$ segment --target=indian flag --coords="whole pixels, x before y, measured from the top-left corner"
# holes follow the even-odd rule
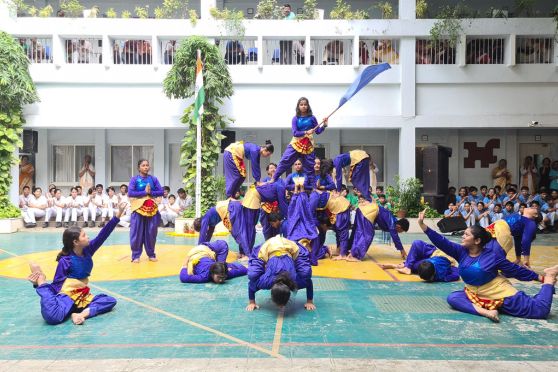
[[[196,121],[200,118],[204,111],[203,105],[205,100],[205,94],[203,84],[203,65],[201,59],[201,51],[197,50],[196,72],[195,89],[195,104],[193,116],[195,121]]]

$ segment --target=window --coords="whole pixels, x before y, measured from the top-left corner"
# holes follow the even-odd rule
[[[378,185],[383,185],[384,183],[385,168],[384,163],[384,145],[347,145],[345,146],[341,146],[341,153],[346,153],[352,150],[361,150],[365,151],[371,155],[371,161],[378,167],[378,171],[376,174],[376,181]],[[373,180],[371,177],[371,184],[373,187]]]
[[[53,145],[53,182],[57,182],[62,183],[66,182],[71,183],[79,182],[79,172],[83,164],[83,160],[87,154],[91,157],[93,166],[95,166],[94,162],[95,156],[95,145]]]
[[[111,146],[111,183],[126,183],[130,181],[131,177],[137,173],[137,162],[141,159],[147,159],[150,163],[151,167],[150,174],[154,174],[154,147],[150,145],[136,145],[132,146],[128,145],[118,145],[116,146]]]

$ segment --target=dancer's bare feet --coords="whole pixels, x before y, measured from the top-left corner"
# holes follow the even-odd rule
[[[406,267],[401,267],[403,268],[395,268],[396,271],[402,274],[409,275],[411,275],[411,269]]]
[[[361,260],[359,260],[351,255],[352,254],[349,254],[346,259],[347,261],[352,262],[358,262]]]
[[[154,262],[158,262],[158,259],[155,257],[149,257],[149,261]]]
[[[340,256],[336,256],[331,259],[338,261],[339,260],[347,260],[347,256],[343,256],[339,255]]]
[[[403,262],[398,264],[379,264],[380,268],[385,269],[394,269],[403,268],[404,266]]]
[[[85,321],[88,316],[89,316],[90,312],[88,308],[86,309],[79,313],[73,313],[71,314],[72,322],[76,325],[80,325],[84,324]]]
[[[45,283],[46,281],[46,276],[39,265],[35,263],[29,263],[29,266],[32,273],[29,275],[28,280],[35,286],[39,286]]]
[[[544,274],[545,272],[544,279],[544,283],[546,284],[550,284],[554,285],[556,283],[556,279],[558,275],[558,265],[555,265],[555,266],[544,269]]]
[[[474,306],[474,307],[478,313],[482,316],[486,317],[492,321],[496,323],[499,323],[500,319],[499,318],[499,314],[497,310],[488,310],[480,307]]]
[[[130,262],[135,263],[140,263],[140,260],[138,259],[134,259]]]

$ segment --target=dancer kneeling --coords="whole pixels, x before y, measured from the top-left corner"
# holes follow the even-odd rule
[[[63,232],[63,248],[56,258],[58,264],[52,284],[46,283],[46,277],[39,265],[30,264],[32,274],[27,278],[34,286],[41,299],[41,313],[47,323],[53,325],[59,324],[66,320],[70,315],[74,324],[79,325],[83,324],[86,319],[110,311],[116,304],[116,300],[112,297],[103,294],[95,295],[91,294],[88,286],[89,278],[93,265],[92,257],[109,236],[119,222],[119,218],[124,208],[120,207],[116,215],[106,224],[95,238],[90,241],[84,230],[74,225]]]
[[[456,262],[453,258],[445,256],[445,254],[432,245],[420,240],[415,240],[412,244],[406,259],[404,263],[398,264],[381,264],[382,269],[395,269],[400,273],[409,275],[416,274],[422,279],[428,282],[450,282],[459,280],[459,271],[456,266]]]
[[[540,276],[531,270],[512,263],[506,259],[505,252],[496,239],[492,239],[491,235],[486,230],[479,226],[473,226],[465,230],[462,240],[462,244],[453,243],[429,228],[424,222],[425,210],[419,214],[418,224],[428,236],[434,245],[459,262],[459,274],[465,283],[465,290],[452,292],[447,300],[450,305],[457,310],[475,315],[485,316],[495,322],[499,321],[498,311],[517,317],[535,319],[546,319],[550,312],[556,279],[558,272],[558,265],[545,269],[545,276]],[[511,277],[524,281],[540,280],[543,284],[538,294],[532,297],[514,288],[506,277]],[[499,275],[500,270],[504,276]]]
[[[180,272],[180,281],[184,283],[206,283],[212,281],[218,284],[222,284],[226,280],[245,275],[247,274],[247,269],[239,263],[227,263],[226,260],[229,250],[227,243],[221,240],[213,242],[207,242],[193,248],[188,252],[186,260]]]
[[[250,259],[248,268],[249,288],[249,303],[245,310],[252,311],[259,308],[255,300],[255,293],[262,289],[271,289],[271,300],[281,308],[288,303],[292,291],[306,287],[307,300],[304,306],[307,310],[315,310],[313,299],[312,269],[309,261],[308,252],[303,246],[288,239],[277,236],[270,239],[260,246],[254,247],[254,256]]]

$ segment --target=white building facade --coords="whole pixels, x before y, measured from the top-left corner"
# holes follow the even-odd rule
[[[466,33],[451,52],[446,45],[429,49],[427,59],[421,50],[435,20],[416,20],[414,1],[399,0],[399,19],[350,21],[322,20],[307,21],[245,20],[246,33],[241,41],[245,54],[244,64],[228,65],[234,84],[234,94],[224,105],[222,112],[235,120],[228,130],[234,131],[236,139],[262,144],[270,138],[277,149],[269,161],[278,162],[291,137],[290,128],[296,102],[300,96],[308,97],[314,113],[320,120],[335,109],[340,98],[365,65],[385,61],[393,67],[380,75],[330,118],[330,127],[316,139],[321,153],[328,158],[353,148],[362,148],[371,152],[380,169],[379,184],[391,184],[395,175],[406,178],[415,176],[415,148],[435,144],[452,147],[448,179],[453,186],[491,184],[490,171],[501,157],[507,159],[517,184],[521,159],[527,155],[540,155],[558,159],[558,50],[555,37],[556,24],[549,18],[474,19],[461,22]],[[227,39],[223,25],[209,18],[207,8],[212,2],[201,1],[202,19],[193,26],[189,20],[79,18],[17,18],[0,8],[0,28],[35,48],[30,71],[41,101],[25,108],[26,128],[37,132],[37,153],[33,154],[35,169],[35,184],[44,188],[51,183],[65,188],[77,184],[77,172],[85,154],[93,155],[97,182],[106,186],[127,183],[136,170],[136,161],[141,157],[152,159],[153,173],[174,191],[181,186],[182,170],[179,165],[179,147],[186,128],[180,122],[184,108],[192,102],[168,99],[163,93],[162,83],[171,66],[165,52],[169,42],[197,34],[218,41],[224,55]],[[143,63],[125,63],[123,49],[130,40],[150,42],[151,54]],[[284,65],[279,62],[276,51],[283,39],[299,47],[299,54]],[[487,142],[494,139],[500,143],[489,150],[496,160],[483,168],[479,154],[473,154],[475,146],[481,154]],[[76,41],[88,40],[91,58],[83,61],[72,55]],[[530,59],[520,53],[521,45],[539,45],[545,57]],[[19,192],[14,184],[12,198]],[[466,166],[468,158],[478,160]]]

